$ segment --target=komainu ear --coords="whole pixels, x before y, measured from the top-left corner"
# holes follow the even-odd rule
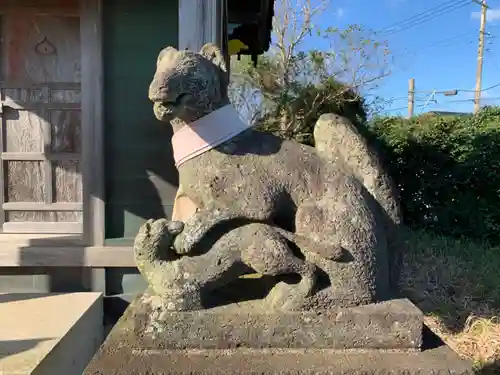
[[[172,55],[177,53],[178,51],[174,47],[168,46],[160,51],[160,52],[157,59],[157,67],[163,59],[168,55]]]
[[[229,83],[229,76],[227,67],[226,62],[222,53],[220,49],[215,45],[211,43],[206,43],[201,49],[199,54],[219,68],[220,72],[220,77],[221,91],[223,96],[227,96],[227,90]]]
[[[214,64],[220,68],[223,72],[227,73],[227,68],[225,60],[223,55],[221,51],[216,45],[211,43],[207,43],[202,47],[200,51],[200,55],[201,55]]]

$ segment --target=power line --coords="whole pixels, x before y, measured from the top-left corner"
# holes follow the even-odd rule
[[[468,102],[473,102],[476,100],[473,98],[469,98],[471,99],[462,99],[450,101],[445,102],[447,103],[451,103]],[[484,98],[484,96],[481,100],[483,101],[488,100],[499,100],[500,98],[500,97],[489,97]]]
[[[452,37],[440,40],[435,43],[428,45],[422,48],[423,49],[427,49],[436,46],[441,46],[442,44],[446,44],[447,42],[454,41],[458,39],[460,39],[465,36],[473,34],[473,32],[472,31],[468,31],[470,32],[461,33]]]
[[[434,92],[437,93],[442,93],[448,91],[452,91],[450,90],[432,90],[430,91],[418,90],[414,92],[417,93],[426,94],[430,94]],[[479,90],[481,92],[488,91],[492,89],[500,86],[500,82],[496,84],[483,89]],[[476,91],[477,90],[461,89],[456,89],[457,92],[466,92],[475,93]]]
[[[426,50],[430,49],[434,47],[441,47],[443,48],[451,46],[455,44],[466,42],[470,44],[472,41],[468,39],[467,40],[461,39],[465,36],[470,35],[472,36],[473,32],[469,30],[469,32],[462,33],[449,38],[443,39],[434,43],[426,45],[412,51],[408,50],[405,52],[398,53],[392,56],[395,57],[401,57],[405,55],[409,55],[414,56]]]
[[[487,91],[500,86],[500,83],[493,85],[489,87],[479,90],[471,90],[457,89],[457,91],[462,92],[471,92],[475,93],[477,91],[482,92]]]
[[[474,41],[469,39],[463,39],[463,37],[470,36],[475,36],[476,31],[470,31],[461,33],[448,38],[443,39],[433,43],[419,47],[414,50],[407,50],[404,52],[397,53],[392,56],[395,57],[402,57],[405,55],[409,55],[414,56],[419,54],[422,52],[435,47],[439,47],[444,48],[458,44],[466,42],[468,44],[474,43]],[[489,27],[490,30],[495,28],[500,27],[500,24],[497,24]],[[490,38],[495,37],[492,33],[487,33]],[[498,68],[500,73],[500,66],[499,68]],[[488,52],[492,51],[486,50]]]
[[[446,106],[448,104],[459,103],[470,102],[474,102],[474,101],[473,97],[472,99],[466,99],[449,101],[443,102],[433,101],[432,103],[436,105],[442,106]],[[407,106],[403,107],[402,107],[387,109],[383,111],[385,112],[391,112],[405,110],[407,109]],[[482,98],[483,101],[490,100],[500,100],[500,97],[493,97],[489,98]],[[422,104],[415,106],[415,108],[422,108],[427,106],[429,104]]]
[[[456,0],[450,0],[438,6],[428,9],[425,11],[414,15],[392,24],[381,29],[376,31],[378,33],[382,33],[385,31],[389,31],[395,27],[403,23],[403,24],[417,17],[424,16],[427,14],[431,14],[433,11],[438,10],[442,7],[456,2]]]
[[[439,13],[434,14],[433,16],[422,19],[418,22],[412,23],[403,28],[395,30],[389,33],[383,35],[388,36],[394,35],[396,34],[407,30],[411,28],[422,24],[428,22],[428,21],[449,13],[469,5],[472,4],[467,0],[467,2],[459,6],[456,6],[450,9],[451,8],[444,9]]]
[[[483,53],[486,33],[485,30],[487,5],[485,0],[450,0],[441,4],[384,28],[377,32],[386,36],[390,36],[399,33],[416,26],[474,3],[481,5],[481,18],[480,37],[478,51],[478,66],[476,76],[476,86],[474,90],[461,89],[453,90],[453,95],[457,95],[458,92],[471,92],[475,93],[475,99],[459,100],[462,101],[475,101],[475,112],[476,112],[482,92],[490,90],[496,87],[500,86],[500,83],[486,88],[481,88]],[[440,41],[419,49],[416,53],[421,52],[422,50],[438,46],[444,47],[456,43],[456,40],[465,35],[469,35],[471,33],[462,33],[460,34]],[[412,96],[411,103],[413,109],[414,99],[414,94],[418,91],[411,89]],[[408,107],[404,107],[392,109],[388,111],[395,111],[410,107],[410,98]],[[433,89],[430,99],[439,92]],[[422,112],[431,100],[427,100],[423,107]],[[443,93],[449,96],[447,92],[440,92]],[[424,93],[422,90],[417,93]],[[455,103],[460,101],[451,101]]]
[[[401,100],[405,99],[403,100],[408,100],[408,97],[406,96],[401,96],[403,97],[398,97],[389,99],[386,101],[394,101]],[[422,101],[426,100],[426,98],[415,98],[416,101]]]
[[[402,110],[406,110],[407,109],[406,105],[405,107],[402,107],[390,109],[385,110],[385,112],[390,112]]]
[[[401,110],[406,110],[407,108],[407,106],[403,107],[395,108],[385,110],[385,112],[389,112]],[[423,104],[415,106],[416,108],[420,108],[425,106],[426,105]]]
[[[456,0],[452,0],[442,4],[439,6],[432,8],[396,23],[388,27],[382,29],[377,32],[386,36],[390,36],[426,22],[430,20],[464,7],[468,5],[472,4],[470,0],[465,0],[458,2]]]
[[[500,67],[497,62],[496,59],[491,51],[491,49],[486,49],[487,54],[489,55],[491,59],[496,70],[500,73]]]
[[[472,44],[475,42],[470,38],[463,38],[470,35],[472,37],[475,31],[470,31],[468,32],[461,33],[448,38],[442,39],[436,42],[416,48],[412,50],[406,49],[406,51],[401,52],[393,54],[392,57],[397,59],[406,57],[404,56],[414,57],[427,50],[436,47],[445,48],[456,45],[465,43],[468,44]],[[485,33],[485,37],[491,38],[495,37],[491,32]],[[489,27],[490,30],[495,28],[500,27],[500,23]],[[500,66],[499,68],[498,68],[500,73]]]
[[[426,107],[429,103],[440,104],[452,103],[467,102],[474,102],[475,99],[472,98],[468,99],[462,99],[444,102],[445,103],[439,103],[437,100],[433,99],[415,98],[415,101],[426,101],[426,103],[419,105],[415,106],[415,108],[419,108]],[[435,90],[431,91],[415,91],[414,94],[432,94],[445,93],[449,91],[454,91],[452,90],[443,90],[441,91]],[[500,86],[500,83],[496,84],[480,90],[482,92],[487,91]],[[406,109],[409,107],[405,106],[406,107],[400,107],[386,110],[386,112]],[[471,90],[457,89],[457,93],[460,92],[466,92],[475,93],[475,90]],[[390,102],[398,100],[406,99],[409,97],[397,97],[387,101]],[[496,100],[500,99],[500,97],[493,97],[489,98],[482,98],[485,100]]]
[[[467,32],[458,34],[449,38],[443,39],[435,43],[430,44],[421,48],[421,50],[440,45],[443,43],[454,40],[459,39],[464,36],[471,35],[477,33],[477,31],[469,31]],[[499,27],[500,27],[500,24],[495,24],[497,25],[489,26],[489,30]],[[491,34],[489,35],[485,35],[489,37],[495,37],[490,33],[489,32],[485,34]]]

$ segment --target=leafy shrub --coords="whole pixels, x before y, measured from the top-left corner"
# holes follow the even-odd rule
[[[440,117],[428,113],[408,120],[400,117],[377,117],[367,123],[366,106],[364,100],[337,82],[332,81],[316,86],[301,87],[299,95],[293,99],[285,98],[276,112],[267,114],[256,121],[260,129],[313,146],[313,130],[320,113],[335,113],[349,118],[379,153],[386,168],[398,187],[405,223],[413,228],[433,230],[441,234],[490,240],[500,242],[500,107],[485,107],[478,115]],[[283,131],[283,119],[294,123],[290,130]],[[337,100],[321,99],[332,96],[333,91]],[[313,107],[312,102],[322,104]]]
[[[287,139],[294,139],[299,142],[307,145],[314,146],[313,130],[316,123],[322,113],[334,113],[347,118],[356,125],[366,123],[367,113],[365,101],[358,93],[333,79],[329,79],[321,84],[296,85],[293,97],[288,93],[284,93],[274,111],[267,113],[255,121],[258,129],[264,131],[273,133]]]
[[[375,140],[387,169],[399,188],[405,222],[411,227],[431,229],[443,234],[480,238],[498,241],[500,237],[500,107],[488,107],[476,115],[460,117],[443,117],[424,115],[410,120],[394,117],[384,117],[376,118],[368,124],[368,129]]]

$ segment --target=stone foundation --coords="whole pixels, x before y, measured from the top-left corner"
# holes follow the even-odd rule
[[[158,300],[145,293],[134,301],[114,328],[104,344],[87,368],[85,375],[124,374],[270,374],[427,374],[452,373],[456,375],[472,373],[471,363],[462,360],[449,348],[443,345],[430,349],[422,350],[423,315],[410,301],[403,299],[360,307],[340,308],[331,311],[284,313],[262,311],[250,302],[229,305],[201,311],[181,312],[167,312],[159,306]]]

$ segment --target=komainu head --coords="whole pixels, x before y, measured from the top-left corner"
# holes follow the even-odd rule
[[[154,113],[158,120],[163,121],[177,120],[181,122],[188,123],[196,120],[229,103],[227,95],[229,80],[227,69],[224,57],[219,48],[212,44],[205,44],[199,53],[188,51],[179,51],[172,47],[168,47],[162,50],[158,56],[156,71],[149,88],[149,98],[154,104]]]

